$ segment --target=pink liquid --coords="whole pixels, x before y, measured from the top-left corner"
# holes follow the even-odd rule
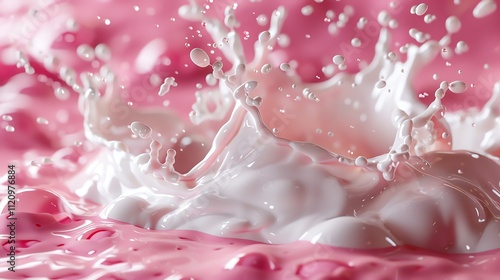
[[[339,19],[328,19],[328,9],[340,14],[345,3],[284,2],[288,14],[281,31],[290,36],[291,44],[263,52],[262,59],[247,60],[247,70],[242,81],[220,80],[222,94],[236,92],[236,99],[216,99],[204,116],[202,100],[197,108],[200,126],[191,124],[187,118],[197,88],[213,70],[194,66],[189,53],[196,46],[208,52],[212,65],[218,55],[226,66],[236,62],[231,48],[222,51],[206,44],[212,42],[202,23],[183,19],[176,12],[184,2],[175,0],[174,8],[159,1],[140,3],[97,2],[87,3],[49,3],[48,7],[26,1],[26,6],[39,6],[38,15],[4,2],[3,33],[2,50],[0,115],[5,116],[0,133],[3,166],[15,161],[17,193],[16,273],[10,272],[3,256],[1,278],[100,279],[233,279],[245,276],[249,279],[409,279],[458,277],[490,279],[498,274],[498,164],[497,99],[491,98],[498,63],[492,56],[500,37],[486,36],[471,31],[495,26],[498,12],[478,19],[471,14],[476,2],[430,4],[426,13],[438,16],[432,24],[423,24],[423,16],[409,15],[410,7],[419,3],[401,3],[389,9],[388,3],[352,3],[355,12],[337,35],[327,35],[328,24]],[[449,59],[441,48],[418,54],[417,47],[405,63],[394,67],[385,56],[374,54],[375,44],[396,52],[402,62],[407,55],[398,52],[399,46],[416,41],[406,35],[412,26],[438,40],[445,35],[445,18],[456,14],[463,23],[460,31],[452,37],[452,48],[460,40],[466,41],[469,51]],[[392,150],[404,157],[402,127],[392,126],[391,109],[410,97],[412,123],[433,121],[433,127],[417,130],[425,136],[412,136],[409,155],[422,157],[430,167],[415,159],[402,163],[378,157]],[[267,28],[260,26],[255,18],[264,13],[271,21],[272,8],[265,3],[241,3],[235,12],[243,47],[250,58],[259,33]],[[77,91],[90,96],[84,81],[78,80],[79,89],[72,90],[62,67],[98,73],[104,63],[113,71],[118,81],[95,85],[102,98],[78,97]],[[380,90],[373,87],[381,78],[378,71],[365,71],[362,82],[344,73],[329,80],[320,67],[331,63],[333,54],[343,54],[348,73],[357,73],[362,60],[385,70],[386,87]],[[441,99],[431,96],[441,81],[464,81],[468,86],[466,93],[454,95],[448,92],[442,103],[458,113],[449,115],[449,127],[441,117]],[[398,23],[398,28],[388,28],[393,39],[385,42],[375,16],[385,8]],[[83,43],[92,46],[103,43],[112,51],[109,62],[103,55],[93,63],[84,60],[97,54],[77,50]],[[205,6],[207,19],[221,18],[227,2]],[[18,69],[11,45],[25,53],[30,62]],[[279,67],[292,59],[297,60],[297,76],[289,75]],[[160,85],[166,77],[174,77],[177,85],[159,96]],[[360,15],[370,19],[363,32],[355,27]],[[286,180],[303,181],[304,192],[295,191]],[[137,121],[136,134],[153,132],[142,139],[132,135],[128,126]],[[460,112],[464,108],[483,105],[490,100],[483,112]],[[55,96],[54,91],[61,86],[71,93],[69,99]],[[250,91],[238,86],[252,80],[259,81],[256,89]],[[175,162],[163,162],[169,147],[176,151]],[[263,99],[259,107],[246,104],[245,97]],[[437,106],[427,116],[419,101]],[[153,140],[158,149],[159,159],[147,150]],[[320,101],[307,100],[306,86]],[[170,105],[159,110],[143,109],[164,104],[167,99]],[[272,65],[268,75],[261,69],[266,62]],[[359,48],[350,43],[354,37],[362,40]],[[377,101],[389,110],[373,109]],[[428,144],[427,132],[438,136]],[[373,223],[370,210],[382,221]],[[377,168],[379,161],[394,168]],[[410,72],[398,76],[399,66]],[[307,3],[313,7],[313,15],[308,15]],[[59,61],[53,64],[49,55],[55,55]],[[374,203],[363,200],[376,196]],[[334,85],[340,78],[345,85]],[[1,232],[5,242],[9,233]],[[7,194],[7,182],[1,192]],[[408,76],[409,83],[399,81]],[[411,90],[398,89],[399,84]],[[80,27],[72,25],[71,17]]]

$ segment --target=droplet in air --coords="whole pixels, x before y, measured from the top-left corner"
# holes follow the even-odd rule
[[[361,42],[359,38],[353,38],[351,41],[351,45],[354,47],[359,47],[361,46]]]
[[[420,4],[416,6],[415,13],[416,15],[421,16],[426,13],[426,12],[428,8],[428,6],[424,3],[420,3]]]
[[[268,22],[268,19],[266,15],[263,14],[259,15],[256,19],[257,23],[261,26],[265,26]]]
[[[82,44],[77,47],[77,55],[82,59],[86,61],[90,61],[94,59],[95,57],[94,53],[94,49],[90,46],[86,44]]]
[[[476,6],[473,11],[473,16],[477,18],[482,18],[487,16],[491,14],[496,11],[497,6],[496,2],[493,0],[481,0]]]
[[[148,126],[140,122],[133,122],[130,126],[131,131],[136,135],[143,139],[150,137],[152,132],[152,129]]]
[[[433,22],[436,18],[436,16],[432,14],[426,14],[424,17],[424,22],[428,24]]]
[[[335,55],[332,60],[334,64],[339,65],[343,63],[344,63],[345,59],[342,55]]]
[[[306,5],[308,6],[305,6],[301,8],[301,12],[304,16],[308,16],[312,14],[314,10],[312,6],[310,5]]]
[[[460,81],[454,81],[449,84],[448,88],[451,92],[459,94],[459,93],[463,93],[467,88],[467,86],[464,82]]]
[[[461,29],[461,21],[455,16],[451,16],[446,19],[445,25],[447,32],[451,34],[456,33]]]
[[[59,87],[54,90],[54,95],[60,100],[65,100],[69,99],[70,95],[68,90],[64,88],[60,87]]]
[[[98,44],[95,48],[95,56],[99,59],[103,61],[107,61],[111,59],[111,52],[108,47],[107,45],[100,43],[102,44]]]
[[[190,57],[193,63],[198,66],[201,67],[206,67],[210,64],[210,60],[207,53],[203,50],[199,48],[193,48],[190,53]]]

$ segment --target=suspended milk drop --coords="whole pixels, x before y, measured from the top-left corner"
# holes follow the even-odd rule
[[[428,8],[428,6],[424,3],[420,3],[420,4],[416,6],[415,10],[415,14],[419,16],[421,16],[426,13],[426,12]]]
[[[151,136],[152,130],[150,127],[140,122],[136,122],[138,121],[134,122],[130,125],[130,127],[131,131],[136,135],[143,139]]]
[[[78,56],[82,59],[86,61],[90,61],[94,59],[95,57],[94,53],[94,49],[90,46],[86,44],[82,44],[78,46],[76,51]]]
[[[455,16],[451,16],[446,19],[445,25],[447,32],[451,34],[456,33],[461,29],[461,21]]]
[[[334,64],[339,65],[343,63],[344,63],[345,59],[342,55],[335,55],[332,60]]]
[[[496,2],[493,0],[481,0],[476,6],[473,11],[473,16],[477,18],[482,18],[487,16],[491,14],[496,11],[497,6]]]
[[[111,52],[108,47],[107,45],[101,43],[96,46],[94,51],[97,58],[103,61],[107,61],[111,59]]]
[[[190,57],[193,63],[198,66],[201,67],[208,67],[206,66],[210,65],[210,60],[207,53],[203,50],[199,48],[193,48],[190,53]]]
[[[167,77],[169,78],[166,78],[161,86],[159,91],[158,94],[159,96],[163,96],[168,93],[171,87],[173,86],[173,87],[177,86],[177,83],[175,82],[175,78],[171,77]]]
[[[456,93],[463,93],[467,88],[466,84],[464,82],[460,81],[453,81],[455,82],[451,82],[448,87],[451,92]]]

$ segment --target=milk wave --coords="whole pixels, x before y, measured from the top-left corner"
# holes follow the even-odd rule
[[[114,108],[127,107],[121,99],[116,75],[110,70],[101,71],[102,82],[98,74],[82,75],[80,85],[65,71],[60,71],[70,86],[81,93],[80,106],[85,118],[85,133],[88,139],[103,146],[91,164],[67,182],[77,195],[106,205],[99,215],[152,229],[190,229],[225,237],[243,238],[275,244],[303,240],[345,247],[374,248],[410,244],[429,249],[453,252],[476,252],[498,248],[500,236],[499,209],[500,194],[498,168],[499,125],[497,121],[500,86],[496,86],[490,102],[481,110],[446,112],[440,102],[449,86],[445,84],[436,91],[434,102],[428,108],[420,104],[411,88],[415,73],[438,54],[443,46],[432,39],[420,46],[409,46],[406,61],[400,61],[389,55],[389,31],[382,29],[373,61],[356,75],[338,74],[323,83],[303,83],[290,67],[278,67],[268,59],[285,18],[285,8],[273,12],[270,29],[262,32],[256,44],[254,60],[247,63],[234,28],[237,21],[231,8],[227,9],[224,24],[215,19],[204,16],[196,5],[181,7],[180,14],[186,19],[203,21],[215,41],[226,38],[221,48],[233,67],[225,71],[221,61],[212,63],[213,72],[206,80],[219,87],[199,91],[191,118],[194,124],[187,123],[168,110],[131,109],[123,119]],[[212,142],[201,125],[208,120],[220,121],[221,126]],[[194,63],[202,67],[209,65],[209,58],[197,49],[193,55]],[[470,122],[475,122],[474,137],[462,140],[459,136],[471,130]],[[181,149],[190,151],[189,157],[201,159],[197,162],[175,153]],[[217,105],[213,111],[203,107],[209,100]]]

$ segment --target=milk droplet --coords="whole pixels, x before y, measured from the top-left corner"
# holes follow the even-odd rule
[[[7,125],[5,128],[6,131],[9,132],[14,132],[15,130],[15,128],[13,126]]]
[[[361,17],[358,21],[357,24],[357,28],[361,30],[362,29],[364,28],[368,21],[367,20],[365,17]]]
[[[461,54],[468,51],[469,48],[467,44],[463,41],[459,41],[459,43],[458,41],[455,48],[455,52],[458,54]]]
[[[428,14],[424,16],[424,22],[428,24],[432,22],[436,19],[436,16],[432,14]]]
[[[217,80],[214,76],[213,74],[207,74],[206,78],[205,79],[205,80],[207,84],[207,85],[211,86],[215,86],[217,84]]]
[[[476,6],[473,11],[473,16],[477,18],[482,18],[487,16],[491,14],[496,11],[497,6],[496,2],[493,0],[481,0]]]
[[[143,139],[150,137],[152,132],[152,129],[148,126],[140,122],[133,122],[130,126],[131,131],[136,135]]]
[[[458,32],[461,28],[461,23],[459,19],[455,16],[451,16],[447,18],[445,24],[447,32],[451,34]]]
[[[345,59],[342,55],[335,55],[332,60],[334,64],[339,65],[343,63],[344,63]]]
[[[261,26],[265,26],[268,22],[268,19],[266,15],[263,14],[259,15],[256,19],[257,23]]]
[[[82,44],[77,47],[77,55],[81,58],[86,61],[90,61],[94,59],[95,57],[94,53],[94,49],[90,46],[86,44]]]
[[[65,100],[69,99],[70,95],[68,90],[64,88],[60,87],[59,87],[54,90],[54,94],[57,98],[61,100]]]
[[[414,5],[410,8],[410,13],[413,14],[417,13],[416,12],[416,7],[418,6]]]
[[[39,124],[48,125],[49,123],[47,119],[40,117],[37,118],[37,123]]]
[[[290,39],[288,35],[284,34],[280,34],[277,38],[277,42],[279,46],[283,48],[288,47],[290,43]],[[259,40],[260,42],[260,38],[259,36]]]
[[[399,25],[397,20],[393,19],[392,19],[388,22],[388,26],[393,29],[397,28]]]
[[[306,5],[308,6],[305,6],[301,8],[301,12],[304,16],[308,16],[312,14],[314,10],[312,6],[310,5]]]
[[[421,16],[426,13],[426,12],[428,8],[428,6],[424,3],[420,3],[420,4],[416,6],[415,13],[416,15]]]
[[[280,68],[281,70],[286,72],[286,71],[290,70],[291,67],[290,66],[288,63],[282,63],[280,66]]]
[[[103,43],[99,44],[95,47],[95,54],[97,58],[103,61],[109,61],[111,58],[111,52],[106,44],[101,44]]]
[[[206,67],[210,64],[210,60],[207,53],[202,49],[198,48],[193,48],[190,53],[190,57],[193,63],[198,66],[201,67]]]
[[[68,31],[72,31],[73,32],[78,31],[79,27],[79,26],[75,19],[71,18],[66,21],[66,29],[67,27]]]
[[[354,47],[359,47],[361,46],[361,42],[359,38],[353,38],[351,41],[351,45]]]
[[[177,83],[175,82],[175,78],[171,77],[169,77],[165,79],[163,83],[160,87],[160,89],[158,93],[159,96],[163,96],[169,92],[171,87],[173,86],[173,87],[177,86]]]
[[[12,121],[12,117],[9,115],[3,115],[2,118],[4,121]]]
[[[459,94],[459,93],[463,93],[467,88],[467,86],[464,82],[460,81],[453,81],[455,82],[451,82],[448,87],[451,92]]]

